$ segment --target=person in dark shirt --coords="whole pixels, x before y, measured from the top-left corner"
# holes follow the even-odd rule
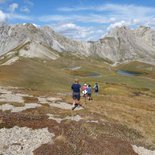
[[[97,81],[94,86],[94,91],[97,95],[99,91],[99,87]]]
[[[74,85],[73,83],[71,87],[71,88],[73,92],[72,95],[74,108],[73,106],[72,110],[74,110],[79,104],[80,106],[80,91],[81,85],[79,83],[78,79],[75,79]]]

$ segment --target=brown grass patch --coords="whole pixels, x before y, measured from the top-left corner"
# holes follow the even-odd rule
[[[38,99],[34,97],[23,97],[25,103],[38,103]]]

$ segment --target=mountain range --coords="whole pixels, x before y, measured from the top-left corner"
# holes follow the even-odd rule
[[[22,57],[34,58],[49,59],[55,60],[63,53],[74,55],[80,57],[91,57],[100,58],[109,63],[112,64],[122,63],[130,61],[139,61],[155,65],[155,30],[148,27],[141,26],[138,28],[133,30],[125,26],[113,28],[102,38],[97,41],[91,41],[85,42],[73,40],[66,37],[54,31],[48,26],[41,27],[37,27],[32,24],[18,24],[16,25],[1,25],[0,28],[0,60],[2,60],[2,64],[5,65],[10,64],[16,61]]]

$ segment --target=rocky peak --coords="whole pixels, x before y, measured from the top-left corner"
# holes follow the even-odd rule
[[[144,26],[140,26],[140,27],[134,30],[133,31],[137,37],[141,38],[142,39],[149,45],[155,47],[155,30],[149,27]]]
[[[144,26],[140,26],[136,29],[141,30],[150,30],[151,28],[152,27]]]
[[[149,28],[145,27],[141,27],[135,30],[130,30],[129,27],[125,26],[113,28],[105,37],[95,42],[88,42],[76,41],[68,38],[54,31],[48,26],[42,27],[37,27],[32,24],[17,24],[19,25],[5,26],[0,27],[0,55],[8,52],[19,47],[27,42],[35,42],[34,46],[38,46],[37,43],[48,48],[53,49],[58,52],[67,52],[79,56],[87,56],[85,57],[92,56],[102,58],[111,62],[122,62],[127,61],[138,60],[151,63],[155,61],[155,49],[153,45],[155,44],[155,39],[153,39],[153,34],[155,37],[155,31]]]
[[[138,27],[138,28],[134,30],[135,34],[141,36],[141,37],[145,35],[147,33],[151,31],[152,33],[153,30],[149,27],[142,26]]]
[[[126,35],[128,32],[128,34],[132,32],[131,31],[127,26],[123,26],[121,27],[116,27],[110,30],[109,33],[104,37],[114,37],[115,38],[123,36],[121,35]]]

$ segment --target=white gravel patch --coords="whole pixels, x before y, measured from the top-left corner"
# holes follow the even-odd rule
[[[39,103],[43,104],[48,103],[47,99],[44,97],[39,97],[37,98]]]
[[[62,109],[69,110],[72,108],[72,105],[69,104],[65,102],[50,102],[49,104],[50,106]]]
[[[6,104],[0,105],[0,110],[4,111],[11,110],[11,112],[20,112],[25,110],[34,108],[42,106],[40,104],[34,103],[28,103],[30,104],[26,104],[22,107],[16,107],[12,105],[8,104]]]
[[[137,154],[142,155],[155,155],[155,150],[152,151],[144,148],[145,147],[139,147],[135,145],[132,145],[133,149]]]
[[[82,117],[78,115],[74,116],[68,116],[64,118],[58,118],[52,114],[48,114],[46,115],[50,117],[47,119],[51,119],[57,121],[57,123],[61,123],[61,121],[66,120],[70,120],[77,121],[77,122],[83,119]]]
[[[46,97],[47,101],[51,102],[58,101],[62,101],[62,99],[61,98],[51,97],[47,97],[47,99]]]
[[[76,121],[78,122],[79,121],[83,119],[81,116],[77,115],[75,116],[68,116],[64,118],[66,119]]]
[[[18,59],[19,61],[19,57],[16,56],[10,59],[1,65],[10,65],[17,61]]]
[[[75,71],[73,70],[78,70],[82,67],[80,66],[76,66],[68,68],[68,69]]]
[[[13,92],[9,90],[9,87],[5,87],[5,88],[0,86],[0,93],[5,94],[11,94]]]
[[[23,97],[19,96],[15,94],[4,94],[0,95],[0,102],[11,102],[24,103]]]
[[[15,107],[9,104],[4,104],[0,106],[0,110],[4,111],[11,110]]]
[[[38,99],[39,103],[43,103],[42,104],[51,102],[62,101],[62,99],[61,98],[51,97],[38,97]]]
[[[99,121],[97,120],[89,120],[86,122],[91,123],[97,123],[98,125]]]
[[[48,130],[47,128],[39,129],[32,130],[31,128],[23,127],[21,128],[16,126],[10,129],[5,129],[7,128],[0,129],[0,138],[1,136],[0,145],[0,154],[7,155],[33,155],[33,151],[39,147],[43,144],[50,143],[54,141],[52,139],[55,135],[52,133],[48,132]]]
[[[25,101],[24,102],[24,97],[33,97],[32,95],[19,93],[15,93],[13,88],[5,87],[1,87],[0,85],[0,102],[9,103],[2,106],[0,106],[1,109],[5,111],[5,109],[9,109],[13,111],[14,107],[10,105],[10,106],[7,104],[12,103],[24,103]],[[49,104],[49,106],[58,108],[67,110],[71,110],[72,109],[72,105],[65,102],[63,102],[62,98],[56,97],[51,97],[39,96],[41,97],[37,97],[38,101],[38,103],[43,104]],[[29,104],[27,105],[26,103],[26,107],[24,105],[24,111],[25,109],[25,108],[30,109]],[[82,107],[78,107],[74,110],[81,110],[83,109]],[[40,106],[40,105],[36,103],[35,105],[31,105],[33,109],[33,106],[37,106],[36,107]],[[22,111],[22,107],[21,110],[19,111]],[[17,110],[16,108],[15,112]],[[15,89],[17,89],[16,87]],[[18,108],[19,110],[19,107]]]
[[[50,106],[58,108],[68,110],[70,110],[74,107],[72,105],[65,102],[60,102],[62,101],[58,102],[60,101],[56,102],[52,103],[53,102],[49,103]],[[78,110],[82,110],[83,108],[81,106],[77,106],[79,107],[76,107],[74,111]]]
[[[54,107],[67,110],[71,110],[72,109],[72,105],[67,103],[68,102],[63,102],[61,98],[49,97],[38,97],[38,99],[39,103],[44,104],[48,104],[52,107]],[[80,107],[78,107],[74,110],[81,110],[84,108]]]
[[[61,118],[58,118],[52,114],[45,114],[49,117],[47,118],[50,119],[54,120],[58,123],[61,123],[61,121],[65,120]]]
[[[13,102],[20,103],[24,103],[24,101],[23,97],[34,97],[31,95],[18,93],[14,93],[13,90],[9,90],[14,88],[9,88],[5,87],[7,88],[1,87],[0,88],[0,102]]]
[[[33,95],[26,94],[16,93],[15,94],[15,95],[23,97],[33,97]]]

